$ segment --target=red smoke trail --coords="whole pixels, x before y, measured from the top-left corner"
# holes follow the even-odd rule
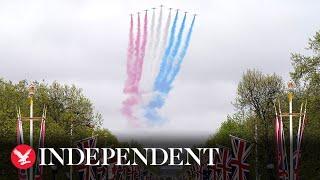
[[[126,82],[125,81],[124,93],[130,93],[131,84],[133,84],[134,80],[132,75],[133,73],[133,69],[132,67],[134,63],[133,62],[134,45],[133,28],[133,17],[131,14],[130,24],[129,41],[127,52],[127,77],[128,75]]]
[[[129,121],[130,119],[129,123],[134,127],[139,127],[139,125],[137,121],[138,120],[136,116],[134,114],[134,108],[133,108],[139,101],[140,103],[140,97],[135,95],[133,95],[129,97],[123,102],[123,108],[121,110],[122,113]]]
[[[147,12],[145,13],[144,22],[144,28],[143,32],[142,43],[140,51],[140,55],[137,63],[136,74],[136,78],[135,85],[140,93],[139,85],[141,78],[143,65],[145,54],[147,40],[148,30],[147,32],[147,27],[148,21]]]
[[[133,43],[133,28],[132,17],[131,17],[129,41],[128,56],[127,68],[128,78],[125,85],[125,89],[124,92],[130,96],[123,102],[123,106],[121,110],[122,114],[127,117],[130,121],[131,125],[136,126],[134,127],[138,127],[137,118],[134,114],[134,106],[138,104],[139,103],[141,98],[139,94],[138,93],[138,85],[136,82],[136,80],[139,75],[139,66],[141,59],[140,43],[141,39],[140,22],[140,15],[138,12],[137,27],[136,38],[134,44]]]
[[[140,22],[140,14],[138,13],[137,30],[136,38],[135,43],[135,62],[133,68],[133,78],[134,80],[132,86],[132,93],[133,93],[137,94],[138,92],[138,86],[136,86],[136,82],[135,84],[138,74],[138,72],[137,65],[140,59],[140,43],[141,39]]]

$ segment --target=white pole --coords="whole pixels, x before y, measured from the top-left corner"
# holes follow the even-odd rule
[[[73,129],[73,120],[71,120],[70,136],[71,138],[71,145],[72,147],[72,143]],[[72,180],[73,168],[74,167],[70,166],[69,175],[70,176],[69,179]]]
[[[33,147],[33,98],[35,91],[35,85],[32,83],[29,88],[29,92],[30,104],[30,146]],[[29,172],[30,174],[28,175],[30,175],[29,179],[33,180],[33,167],[31,167]]]
[[[293,178],[294,171],[293,173],[293,127],[292,110],[292,100],[293,96],[292,92],[289,92],[289,123],[290,133],[289,131],[290,137],[290,177],[289,175],[290,180],[293,180],[294,176]]]
[[[30,146],[33,147],[33,98],[31,94],[30,99]],[[33,167],[31,167],[30,170],[30,179],[33,179]]]

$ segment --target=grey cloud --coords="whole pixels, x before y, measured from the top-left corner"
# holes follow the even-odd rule
[[[58,81],[78,85],[93,101],[98,111],[102,112],[104,119],[104,127],[108,128],[124,139],[128,137],[138,137],[142,134],[155,135],[166,133],[171,134],[200,134],[204,137],[215,131],[219,125],[234,109],[231,103],[235,96],[237,83],[245,70],[249,68],[257,68],[266,73],[276,73],[282,76],[287,80],[290,69],[290,52],[303,52],[308,38],[320,29],[318,22],[318,13],[320,2],[315,0],[300,1],[294,0],[277,1],[233,0],[187,0],[183,2],[168,0],[163,1],[135,0],[105,1],[101,0],[85,1],[59,1],[30,1],[22,3],[18,1],[0,1],[0,76],[15,81],[23,79],[36,80]],[[142,128],[134,129],[128,126],[126,120],[120,113],[121,103],[125,98],[122,92],[123,85],[125,78],[127,38],[129,13],[160,5],[160,4],[199,13],[195,26],[191,44],[181,71],[167,100],[167,104],[161,111],[169,120],[165,125],[158,127]]]

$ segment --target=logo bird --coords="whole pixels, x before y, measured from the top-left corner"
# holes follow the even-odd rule
[[[19,157],[18,163],[19,161],[20,165],[23,165],[31,163],[31,161],[27,161],[27,160],[29,157],[29,155],[31,151],[31,149],[27,150],[25,154],[23,154],[19,151],[16,149],[14,149],[13,153],[18,157]]]

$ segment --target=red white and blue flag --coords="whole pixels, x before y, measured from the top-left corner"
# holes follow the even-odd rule
[[[17,139],[17,145],[24,144],[23,130],[22,125],[22,121],[21,119],[20,108],[18,112],[17,125],[16,129]],[[28,180],[28,176],[27,171],[28,170],[18,169],[18,176],[19,180]]]
[[[116,158],[112,158],[114,159],[111,159],[111,161],[108,167],[108,179],[111,180],[115,180],[117,177],[118,166],[116,164]]]
[[[276,148],[276,160],[277,162],[276,167],[278,178],[281,180],[286,180],[289,178],[288,171],[288,163],[287,158],[285,145],[285,141],[283,127],[282,117],[280,116],[276,116],[275,125],[275,130]]]
[[[137,166],[134,166],[134,175],[135,179],[140,179],[141,177],[141,170],[142,170],[140,166],[139,165],[135,165]]]
[[[101,166],[103,165],[97,167],[97,174],[96,179],[99,180],[107,180],[108,174],[108,170],[107,166]]]
[[[214,165],[210,166],[208,166],[208,168],[210,172],[210,178],[208,179],[212,180],[216,180],[218,179],[218,175],[217,162],[218,164],[219,157],[217,153],[214,153],[213,161]]]
[[[39,147],[38,149],[38,153],[36,166],[35,173],[35,179],[37,180],[41,180],[42,178],[43,170],[43,166],[38,165],[40,164],[40,150],[39,148],[44,148],[45,140],[45,131],[46,133],[45,126],[46,110],[46,108],[44,108],[44,109],[41,121],[40,130],[39,143],[38,147]]]
[[[195,175],[195,180],[202,180],[203,178],[203,166],[202,165],[194,164],[194,168],[195,172],[194,171]]]
[[[223,148],[219,148],[219,153],[217,165],[218,175],[218,179],[221,180],[231,180],[232,170],[231,165],[230,167],[231,156],[230,149],[225,147],[221,147]]]
[[[233,136],[230,135],[231,139],[232,148],[233,152],[233,157],[231,158],[230,165],[231,165],[233,169],[233,173],[232,180],[246,180],[250,178],[248,176],[250,171],[249,170],[250,165],[249,164],[247,161],[247,159],[250,153],[253,146],[252,144],[240,138]]]
[[[117,178],[115,179],[124,180],[125,178],[125,170],[124,166],[118,166],[117,169]]]
[[[86,166],[85,163],[81,164],[82,165],[77,166],[77,171],[78,169],[79,176],[81,180],[96,180],[96,174],[95,172],[97,167],[95,166]],[[95,137],[90,137],[85,139],[84,139],[77,142],[76,143],[78,147],[78,148],[84,151],[86,147],[87,148],[95,148],[96,146],[97,138]],[[82,162],[86,162],[86,158],[85,160]]]
[[[301,160],[301,146],[303,138],[304,131],[306,120],[306,106],[304,112],[304,113],[302,117],[300,117],[299,122],[299,124],[297,136],[297,140],[296,149],[294,153],[294,180],[300,180],[300,176]],[[302,106],[301,108],[301,112],[302,112]],[[303,113],[299,113],[301,114]]]

